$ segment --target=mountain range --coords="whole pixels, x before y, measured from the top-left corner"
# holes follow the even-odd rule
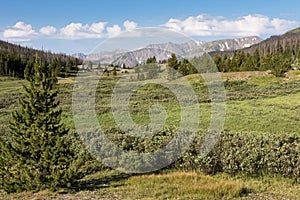
[[[89,60],[100,63],[105,64],[109,64],[120,65],[125,64],[125,66],[131,68],[138,64],[143,63],[149,58],[155,56],[158,61],[167,60],[173,52],[179,57],[192,58],[190,57],[201,56],[204,52],[223,51],[227,51],[240,49],[252,46],[252,45],[260,43],[262,39],[256,36],[251,36],[253,37],[248,37],[231,39],[219,40],[210,42],[200,41],[194,41],[192,40],[188,42],[179,44],[170,42],[166,43],[158,44],[150,44],[143,48],[138,49],[133,51],[129,51],[118,49],[114,51],[108,52],[101,52],[94,54],[87,55],[79,54],[73,54],[73,56],[83,59]]]

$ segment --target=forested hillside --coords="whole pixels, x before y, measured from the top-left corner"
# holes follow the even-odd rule
[[[235,51],[230,51],[218,52],[210,53],[214,58],[216,64],[220,71],[225,72],[239,71],[270,70],[277,76],[282,76],[288,70],[294,68],[299,68],[300,50],[300,33],[299,29],[296,29],[279,36],[273,36],[269,38],[258,44],[256,44],[250,47]]]
[[[82,63],[82,60],[69,56],[65,54],[54,54],[54,53],[37,50],[30,48],[12,44],[4,41],[0,41],[0,76],[9,76],[13,77],[24,78],[24,72],[29,73],[33,68],[35,57],[38,56],[40,60],[42,66],[46,71],[50,63],[56,70],[56,74],[59,76],[68,76],[69,73],[77,71],[77,65]]]

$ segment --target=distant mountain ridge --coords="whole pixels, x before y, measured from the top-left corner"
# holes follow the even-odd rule
[[[84,60],[85,59],[88,57],[84,54],[82,53],[76,53],[71,55],[73,56],[73,57]]]
[[[111,64],[115,60],[121,56],[128,52],[128,51],[121,49],[117,49],[113,51],[105,51],[100,53],[91,54],[87,56],[86,57],[87,61],[88,60],[96,61],[100,63]]]
[[[180,57],[186,57],[188,58],[196,56],[201,56],[205,52],[220,51],[235,50],[250,46],[258,43],[263,40],[257,36],[248,37],[231,39],[219,40],[210,42],[200,41],[194,41],[192,40],[188,42],[179,44],[170,42],[166,43],[158,44],[150,44],[143,48],[137,50],[131,51],[126,51],[121,49],[110,52],[100,52],[96,54],[93,54],[86,56],[86,59],[96,62],[119,65],[126,64],[124,65],[131,68],[138,64],[143,63],[150,57],[155,56],[157,60],[166,60],[173,53]]]
[[[148,58],[155,56],[157,61],[161,61],[166,59],[170,57],[173,52],[167,51],[166,49],[152,48],[143,48],[138,50],[129,52],[126,53],[112,62],[112,64],[121,66],[125,64],[126,67],[132,68],[133,67],[137,65],[135,64],[140,64],[145,63]]]
[[[246,53],[252,54],[257,50],[261,55],[265,55],[268,53],[274,53],[280,48],[284,49],[286,48],[295,49],[300,48],[300,28],[296,28],[296,29],[291,30],[281,35],[275,35],[268,38],[267,39],[260,42],[249,47],[238,49]],[[210,53],[211,56],[228,54],[226,55],[233,55],[234,51],[235,50],[229,50],[221,52],[217,50]]]

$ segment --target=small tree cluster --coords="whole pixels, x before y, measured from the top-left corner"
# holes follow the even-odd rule
[[[156,58],[154,55],[153,57],[151,57],[146,60],[146,64],[157,63]]]
[[[189,60],[185,59],[181,60],[183,61],[178,61],[177,56],[174,54],[172,54],[170,58],[168,60],[168,64],[167,64],[169,71],[169,78],[172,79],[175,77],[176,71],[177,71],[182,75],[184,76],[192,74],[198,73],[198,71],[195,67]]]

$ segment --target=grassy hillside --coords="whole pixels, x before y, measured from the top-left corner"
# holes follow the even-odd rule
[[[287,32],[289,33],[294,33],[295,34],[300,32],[300,28],[297,28],[290,31]]]
[[[44,191],[36,194],[30,192],[8,195],[0,191],[3,199],[200,199],[300,199],[300,188],[299,183],[295,183],[295,179],[284,178],[281,174],[254,176],[249,176],[240,171],[233,175],[218,172],[214,175],[205,175],[202,169],[180,166],[151,174],[141,175],[129,175],[106,169],[85,178],[78,187],[64,191],[56,192]],[[259,138],[276,137],[280,138],[293,133],[298,136],[300,132],[299,122],[300,118],[300,71],[290,71],[285,78],[277,78],[267,72],[239,72],[222,74],[226,90],[227,102],[227,111],[224,128],[228,132],[238,135],[253,136]],[[178,126],[180,119],[180,107],[175,97],[165,88],[154,85],[147,85],[136,90],[130,102],[130,109],[133,120],[139,124],[146,124],[150,122],[148,108],[155,102],[165,106],[168,116],[165,126],[171,128]],[[0,82],[0,134],[7,134],[10,117],[10,113],[17,108],[17,99],[21,93],[23,80],[1,77]],[[117,79],[112,77],[105,77],[100,83],[96,96],[96,108],[101,126],[108,131],[113,131],[116,127],[110,108],[111,95]],[[199,99],[201,113],[199,130],[206,130],[209,125],[211,116],[210,111],[211,105],[208,101],[210,97],[204,81],[198,74],[185,77],[191,84]],[[70,129],[74,129],[71,107],[74,78],[59,79],[60,92],[59,99],[62,104],[64,121]],[[182,158],[182,164],[186,160],[190,162],[190,158]]]

